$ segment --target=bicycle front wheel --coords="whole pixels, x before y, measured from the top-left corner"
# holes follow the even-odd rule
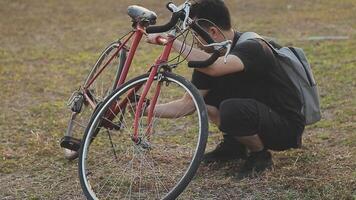
[[[174,199],[184,190],[193,177],[201,161],[207,141],[208,125],[207,113],[204,102],[198,91],[190,82],[179,76],[169,73],[164,73],[160,80],[156,78],[146,98],[145,102],[154,98],[157,84],[161,86],[156,106],[172,102],[188,96],[194,104],[192,109],[186,109],[185,106],[192,106],[192,104],[181,104],[180,110],[175,110],[175,114],[166,119],[156,111],[151,122],[147,124],[147,117],[142,115],[139,121],[138,132],[140,143],[132,140],[134,125],[134,110],[143,89],[143,85],[148,81],[148,74],[138,77],[128,82],[113,92],[103,103],[93,116],[86,130],[79,156],[79,174],[81,185],[85,195],[89,199]],[[107,113],[115,113],[115,117],[109,122],[121,128],[106,129],[102,125],[102,121],[108,121]],[[123,101],[127,101],[126,107],[114,110],[112,109]],[[151,135],[147,134],[148,127],[152,128]]]

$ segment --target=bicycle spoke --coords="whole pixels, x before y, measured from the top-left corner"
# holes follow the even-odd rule
[[[124,171],[122,173],[118,179],[119,181],[121,179],[126,172],[128,168],[129,167],[125,167]],[[120,188],[123,182],[124,181],[121,181],[119,186],[117,187]],[[116,195],[118,194],[120,190],[118,190],[115,194],[114,196],[118,196]],[[113,185],[116,186],[118,182],[118,181]],[[110,191],[107,196],[110,196],[108,195],[112,192]],[[131,165],[132,160],[129,162]]]
[[[114,177],[112,176],[116,173],[115,172],[114,170],[108,177],[105,182],[105,180],[104,180],[101,182],[100,182],[93,187],[95,187],[102,184],[103,183],[104,183],[100,188],[98,192],[99,194],[101,190],[105,187],[109,180],[109,178]],[[114,161],[113,159],[110,163],[114,162]],[[127,149],[126,154],[128,151]]]
[[[119,178],[117,180],[112,188],[108,193],[105,199],[110,197],[110,195],[112,191],[119,181],[123,176],[129,168],[130,165],[131,167],[134,159],[134,156],[128,163],[127,167],[125,167]],[[123,182],[124,181],[121,181],[119,187],[121,187],[121,186]],[[118,191],[119,193],[119,190]]]
[[[152,164],[145,158],[142,159],[147,163],[147,165],[151,170],[152,171],[158,187],[160,184],[167,192],[168,190],[165,186],[165,185],[160,179],[157,174],[156,169],[155,171],[153,164],[154,166],[153,162]],[[159,190],[157,187],[157,191],[159,195]]]
[[[142,198],[141,197],[141,183],[143,175],[141,174],[142,168],[142,158],[141,160],[142,156],[141,154],[140,162],[139,173],[139,180],[138,191],[139,189],[138,199]]]
[[[132,180],[133,174],[133,168],[134,164],[133,166],[135,153],[135,149],[134,145],[132,149],[133,151],[133,156],[132,156],[133,158],[131,162],[133,163],[131,163],[131,167],[130,180],[131,180],[130,183],[129,189],[126,194],[125,196],[125,200],[128,193],[131,197],[132,182],[134,181]]]

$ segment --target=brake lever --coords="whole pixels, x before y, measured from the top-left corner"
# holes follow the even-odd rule
[[[232,47],[232,42],[231,40],[227,40],[219,43],[213,43],[206,45],[202,45],[205,47],[214,47],[215,50],[219,50],[223,48],[226,48],[227,50],[224,57],[224,61],[225,65],[227,62],[227,58],[229,54]]]
[[[232,43],[232,41],[230,40],[225,40],[225,41],[218,43],[214,43],[203,45],[205,47],[213,47],[217,50],[221,49],[222,48],[227,46],[227,45]]]
[[[187,28],[187,24],[189,17],[190,13],[190,9],[191,5],[187,0],[184,4],[185,5],[184,10],[185,14],[185,18],[183,22],[183,30],[186,30]]]
[[[187,1],[179,6],[178,7],[172,3],[168,4],[168,6],[172,12],[178,12],[183,10],[185,13],[185,18],[182,23],[182,26],[183,30],[186,30],[188,27],[191,22],[189,17],[191,4],[189,1],[190,0],[187,0]],[[188,23],[188,26],[187,25]]]
[[[226,48],[227,50],[224,57],[224,64],[228,63],[227,62],[227,58],[231,50],[232,46],[232,41],[226,45]]]

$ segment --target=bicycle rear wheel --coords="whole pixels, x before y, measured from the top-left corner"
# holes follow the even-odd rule
[[[152,123],[146,124],[147,116],[140,115],[138,134],[141,142],[136,144],[132,139],[134,118],[134,107],[138,102],[138,98],[130,98],[130,96],[140,96],[144,85],[148,79],[148,74],[138,77],[128,82],[113,92],[95,112],[86,130],[79,156],[79,174],[81,185],[85,195],[89,199],[174,199],[182,192],[192,179],[201,161],[206,145],[208,129],[207,113],[204,102],[198,91],[190,82],[179,76],[169,73],[163,73],[163,79],[155,80],[146,98],[152,100],[155,92],[156,85],[161,84],[161,91],[158,97],[157,105],[163,104],[178,100],[186,94],[193,100],[195,112],[182,113],[188,105],[183,105],[175,114],[175,118],[164,118],[155,114]],[[106,115],[112,111],[116,114],[110,123],[121,124],[120,130],[111,130],[101,127],[102,122],[107,120]],[[114,111],[112,107],[129,98],[125,111],[119,112]],[[145,132],[150,125],[154,133],[148,137]]]
[[[125,61],[126,59],[126,51],[127,50],[123,49],[118,52],[119,42],[113,42],[103,51],[97,60],[86,79],[82,87],[87,89],[88,96],[95,105],[99,104],[101,102],[115,89]],[[70,106],[72,111],[65,136],[73,137],[74,138],[82,136],[93,112],[93,106],[88,103],[87,97],[84,97],[84,91],[77,91],[72,97],[72,102]],[[78,155],[76,151],[72,151],[68,149],[65,149],[65,157],[70,160],[77,158]],[[97,76],[98,72],[102,70],[103,71]],[[91,85],[88,84],[92,81]],[[103,66],[105,69],[103,70]]]
[[[105,49],[99,57],[89,74],[84,83],[84,87],[88,87],[94,97],[96,101],[102,101],[116,88],[116,84],[120,76],[126,59],[127,50],[123,48],[118,52],[118,48],[120,47],[121,42],[113,42]],[[105,66],[104,72],[100,73],[100,75],[94,80],[92,86],[87,86],[90,82],[97,74]]]

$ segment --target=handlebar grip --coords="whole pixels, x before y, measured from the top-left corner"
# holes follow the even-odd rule
[[[191,24],[191,28],[199,35],[209,44],[214,43],[214,40],[210,37],[209,33],[204,30],[201,26],[196,23],[198,22],[195,22]]]
[[[177,24],[178,20],[185,17],[185,13],[183,12],[175,12],[174,14],[173,12],[171,19],[167,24],[159,26],[151,26],[147,27],[146,32],[150,34],[151,33],[160,33],[168,31],[172,28]]]
[[[188,67],[193,68],[205,68],[213,64],[220,56],[220,52],[218,50],[214,50],[213,55],[212,53],[211,57],[204,61],[189,61],[188,63]]]

